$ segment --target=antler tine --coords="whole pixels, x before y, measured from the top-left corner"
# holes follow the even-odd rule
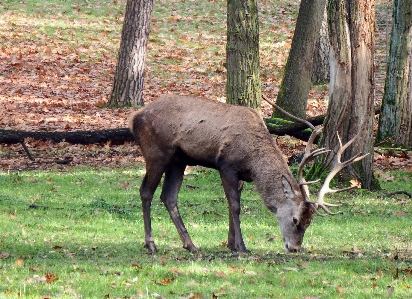
[[[325,206],[341,206],[341,204],[334,205],[330,204],[323,204],[313,203],[314,207],[313,211],[318,215],[324,217],[330,215],[334,215],[342,213],[341,211],[336,212],[332,212]],[[322,208],[326,213],[327,214],[323,214],[318,211],[318,208]]]
[[[345,162],[341,162],[341,157],[343,153],[348,147],[349,145],[353,143],[358,136],[358,134],[344,145],[342,145],[341,138],[337,132],[337,136],[339,141],[340,148],[335,157],[335,159],[332,163],[332,169],[326,178],[324,184],[319,192],[318,199],[315,206],[322,208],[327,214],[333,215],[341,212],[333,213],[326,208],[326,206],[330,206],[334,207],[342,205],[340,204],[331,204],[324,202],[324,196],[328,193],[333,193],[345,191],[355,188],[355,186],[338,189],[333,189],[329,186],[331,181],[336,174],[341,170],[351,164],[364,158],[369,154],[362,155],[360,152]],[[320,215],[327,216],[324,214],[316,213]]]
[[[321,129],[314,128],[314,129],[307,143],[307,145],[305,149],[304,157],[303,157],[301,162],[299,165],[297,174],[298,178],[298,182],[302,193],[307,201],[309,201],[309,189],[306,185],[317,182],[320,180],[310,181],[308,182],[304,179],[303,174],[303,169],[305,165],[311,161],[316,157],[330,151],[323,148],[316,149],[312,151],[314,139],[318,136],[322,129],[320,128]]]

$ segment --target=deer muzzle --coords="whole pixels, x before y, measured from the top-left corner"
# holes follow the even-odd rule
[[[304,248],[299,245],[298,246],[294,245],[291,244],[285,241],[284,246],[285,250],[288,252],[304,252],[305,250]]]

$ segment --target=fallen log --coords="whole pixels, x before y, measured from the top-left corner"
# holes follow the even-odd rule
[[[6,130],[0,129],[0,143],[7,144],[15,144],[24,142],[25,138],[32,138],[38,140],[44,140],[42,141],[50,140],[57,143],[64,141],[73,144],[94,144],[110,142],[113,144],[122,144],[125,142],[134,140],[132,133],[130,132],[128,128],[121,128],[117,129],[100,130],[88,131],[74,131],[34,132],[26,131]],[[303,132],[298,132],[307,128],[308,127],[299,123],[284,124],[280,126],[274,124],[272,120],[268,120],[267,126],[270,133],[282,136],[288,134],[302,140],[307,140],[311,133]],[[313,122],[318,124],[323,122],[319,121]]]
[[[0,129],[0,143],[7,144],[15,144],[24,142],[24,139],[29,137],[38,140],[50,140],[57,143],[64,141],[73,144],[93,144],[110,142],[113,144],[122,144],[129,141],[134,141],[134,137],[128,128],[119,128],[117,129],[87,131],[72,131],[66,132],[62,131],[48,132],[36,132],[9,130]],[[299,122],[281,123],[275,119],[265,119],[265,122],[270,133],[280,136],[289,135],[302,140],[307,141],[311,133],[309,130],[304,130],[308,128],[308,126]],[[321,125],[325,119],[325,114],[307,119],[313,126]],[[378,106],[375,110],[375,114],[379,114],[379,109]]]
[[[305,129],[309,129],[308,125],[298,122],[286,122],[282,121],[280,123],[278,119],[265,119],[266,126],[271,134],[274,134],[279,136],[288,135],[292,136],[301,140],[307,141],[311,135],[311,131]],[[324,118],[325,120],[325,115],[318,116],[307,119],[313,126],[317,126],[323,124]]]
[[[120,128],[118,129],[86,131],[75,131],[65,132],[61,131],[55,132],[30,132],[26,131],[4,130],[0,129],[0,143],[9,144],[14,144],[23,142],[25,138],[32,138],[38,140],[44,140],[42,141],[50,140],[57,143],[64,141],[73,144],[89,144],[104,143],[109,141],[115,144],[121,144],[127,141],[134,141],[133,136],[128,128]]]

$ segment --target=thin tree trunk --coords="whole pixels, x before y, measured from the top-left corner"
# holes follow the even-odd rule
[[[313,66],[313,56],[316,39],[320,31],[326,0],[302,0],[300,6],[294,35],[282,82],[278,94],[276,103],[282,108],[293,115],[303,119],[307,118],[306,117],[307,97],[311,86],[311,78]],[[273,117],[277,117],[284,118],[284,115],[274,109],[273,113]]]
[[[393,21],[390,50],[384,94],[379,122],[379,127],[377,137],[378,142],[389,138],[388,142],[407,147],[412,147],[412,0],[394,0]]]
[[[328,19],[331,44],[330,101],[324,127],[322,146],[332,150],[325,158],[324,166],[328,166],[338,151],[339,145],[337,131],[344,144],[358,134],[356,141],[344,152],[343,161],[359,153],[371,153],[366,158],[359,162],[353,164],[347,168],[348,173],[353,177],[361,181],[363,188],[370,189],[379,188],[373,176],[373,146],[374,90],[374,67],[373,63],[374,43],[374,27],[375,21],[374,0],[329,0],[328,7]]]
[[[109,106],[132,106],[136,107],[144,105],[143,98],[143,87],[144,71],[147,45],[150,29],[150,21],[153,8],[153,0],[127,0],[126,10],[122,32],[121,43],[119,51],[115,76],[112,90],[109,101]]]
[[[259,56],[259,28],[257,4],[256,0],[227,0],[227,41],[226,52],[227,74],[226,92],[227,98],[227,103],[232,104],[250,107],[260,111],[261,95],[261,86]]]

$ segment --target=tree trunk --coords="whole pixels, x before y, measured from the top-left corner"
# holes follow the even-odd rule
[[[153,0],[127,0],[126,9],[116,70],[113,86],[109,101],[109,106],[132,106],[136,107],[144,105],[143,98],[143,83],[145,62],[147,45],[150,29],[150,21],[153,8]]]
[[[328,167],[339,148],[339,144],[336,132],[338,132],[343,144],[347,142],[358,134],[356,141],[345,151],[342,157],[344,161],[359,153],[371,153],[365,159],[353,164],[347,168],[348,173],[353,177],[361,181],[362,187],[371,190],[379,187],[373,176],[373,137],[374,99],[374,66],[373,62],[374,44],[374,29],[375,23],[374,0],[329,0],[328,7],[328,17],[331,46],[330,99],[327,116],[325,120],[322,146],[332,150],[325,158],[323,166]]]
[[[282,82],[278,94],[276,103],[282,108],[293,115],[300,118],[305,119],[306,117],[307,98],[311,85],[311,78],[313,66],[313,59],[315,42],[320,31],[326,0],[302,0],[300,6],[294,35]],[[284,115],[274,109],[273,113],[273,117],[279,117],[284,118]]]
[[[330,47],[328,28],[327,20],[326,3],[325,4],[324,14],[323,18],[320,31],[315,43],[313,67],[311,80],[313,84],[320,84],[328,82],[330,77],[329,74],[330,69],[329,65]]]
[[[227,0],[227,41],[226,52],[227,80],[226,87],[227,103],[236,105],[247,106],[260,111],[261,95],[260,63],[259,60],[259,31],[258,12],[256,0]]]
[[[394,0],[393,20],[390,50],[385,87],[379,123],[379,127],[377,137],[377,141],[382,141],[386,139],[394,144],[408,147],[412,147],[412,54],[412,0]]]

